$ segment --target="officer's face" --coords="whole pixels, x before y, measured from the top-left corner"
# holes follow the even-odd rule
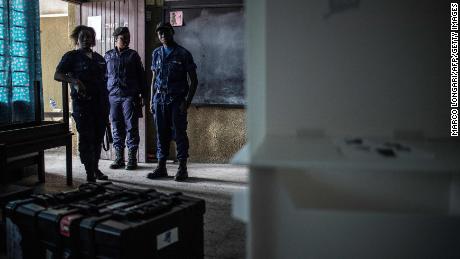
[[[172,43],[173,39],[173,34],[171,30],[169,29],[161,29],[157,31],[157,33],[158,37],[161,43],[167,45],[171,43]]]
[[[123,33],[125,34],[118,35],[116,41],[116,45],[118,49],[123,49],[129,46],[130,40],[130,34],[128,33]]]
[[[95,38],[93,34],[89,31],[85,30],[82,30],[79,34],[78,38],[78,42],[79,48],[86,49],[88,49],[95,45]]]

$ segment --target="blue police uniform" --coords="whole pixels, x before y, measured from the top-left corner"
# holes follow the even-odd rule
[[[186,131],[187,129],[187,112],[180,112],[180,105],[186,101],[185,98],[188,92],[189,85],[187,79],[187,73],[196,69],[196,65],[193,60],[191,53],[181,46],[175,44],[170,52],[166,54],[164,46],[159,47],[154,50],[152,56],[152,64],[151,69],[155,74],[154,88],[156,92],[153,99],[153,106],[157,131],[157,158],[160,160],[166,160],[169,154],[169,145],[172,138],[176,141],[177,153],[178,160],[186,160],[188,156],[189,143]]]
[[[58,73],[69,74],[74,78],[78,79],[86,86],[86,98],[82,98],[71,86],[71,94],[73,111],[72,115],[76,123],[76,127],[79,134],[79,149],[81,162],[87,169],[96,168],[100,157],[101,149],[109,112],[108,94],[106,86],[106,64],[104,58],[96,52],[92,52],[92,58],[90,58],[81,50],[74,50],[66,53],[62,58],[56,69]]]
[[[109,92],[110,110],[110,114],[112,126],[113,146],[118,150],[123,150],[125,147],[125,139],[129,150],[136,153],[140,142],[139,134],[138,121],[138,116],[136,112],[136,105],[139,95],[144,96],[146,87],[144,73],[144,69],[140,57],[136,51],[128,48],[120,52],[116,48],[109,51],[105,54],[105,60],[107,64],[107,88]]]

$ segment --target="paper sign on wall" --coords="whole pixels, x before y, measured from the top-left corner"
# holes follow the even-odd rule
[[[183,11],[174,11],[170,12],[170,22],[172,26],[183,26]]]
[[[96,34],[96,40],[101,40],[101,29],[102,25],[101,20],[101,16],[89,16],[88,19],[88,23],[87,23],[89,27],[91,27],[95,30]]]

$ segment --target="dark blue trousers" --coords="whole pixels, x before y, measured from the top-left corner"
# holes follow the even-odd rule
[[[169,154],[170,141],[174,139],[176,143],[177,153],[177,160],[186,160],[188,156],[189,143],[187,133],[187,112],[181,112],[179,108],[181,103],[185,101],[184,98],[178,98],[168,103],[154,102],[154,119],[157,132],[157,159],[162,160],[166,160]]]
[[[139,145],[140,139],[139,135],[138,118],[136,111],[135,103],[136,99],[135,97],[128,97],[110,96],[110,113],[112,129],[113,143],[114,148],[122,151],[125,147],[125,140],[127,146],[129,150],[137,151]]]
[[[83,101],[73,100],[73,111],[72,115],[75,121],[77,130],[79,134],[79,142],[78,147],[82,164],[84,164],[86,169],[93,168],[97,165],[100,158],[102,144],[108,119],[108,100],[94,99],[89,101]]]

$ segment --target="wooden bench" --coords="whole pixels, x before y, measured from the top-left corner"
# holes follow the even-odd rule
[[[40,182],[45,182],[45,173],[44,150],[61,146],[66,146],[66,181],[68,186],[72,185],[72,134],[69,130],[69,118],[68,95],[67,83],[63,83],[62,87],[63,105],[63,122],[52,122],[42,121],[41,114],[40,87],[40,83],[36,81],[35,88],[35,108],[36,114],[34,122],[17,125],[10,125],[0,128],[0,184],[6,184],[9,172],[17,168],[23,168],[30,165],[38,164],[38,178]]]

